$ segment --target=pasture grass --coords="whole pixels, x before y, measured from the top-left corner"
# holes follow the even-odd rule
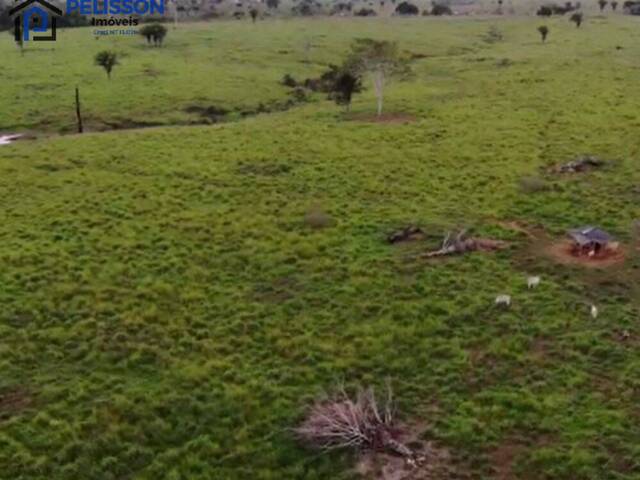
[[[190,122],[183,109],[195,103],[241,109],[286,98],[287,90],[276,82],[287,72],[297,77],[316,74],[343,55],[353,37],[397,39],[403,49],[419,54],[411,81],[389,85],[386,110],[414,115],[417,121],[392,125],[345,119],[338,107],[321,98],[292,109],[224,124],[61,136],[21,142],[0,148],[0,198],[4,213],[0,228],[0,479],[356,479],[350,454],[321,455],[298,444],[290,433],[316,394],[341,382],[382,385],[390,378],[404,419],[424,422],[423,438],[450,450],[457,477],[549,479],[632,479],[640,477],[640,350],[638,263],[631,226],[639,216],[638,98],[640,31],[634,18],[588,19],[581,30],[553,18],[548,44],[539,42],[536,19],[321,20],[196,24],[170,31],[165,48],[147,49],[139,39],[93,40],[87,28],[64,32],[55,47],[30,47],[24,58],[3,40],[2,129],[71,130],[73,86],[80,83],[90,126],[120,119],[162,124]],[[566,229],[590,222],[608,229],[630,247],[627,263],[611,271],[586,270],[554,264],[524,235],[504,226],[515,221],[560,237]],[[428,262],[417,258],[449,230],[463,227],[513,244],[508,250]],[[547,167],[587,152],[609,161],[604,169],[577,176],[550,176]],[[94,53],[107,45],[127,53],[111,82],[90,62]],[[429,242],[391,247],[384,242],[387,233],[412,222],[431,235]],[[371,89],[356,99],[355,114],[374,111]],[[493,298],[504,292],[514,296],[511,310],[494,309]],[[483,39],[491,24],[500,28],[505,40],[489,44]],[[540,177],[548,188],[523,191],[522,180]],[[331,219],[315,229],[307,223],[311,211]],[[309,64],[300,45],[310,35],[315,42]],[[544,277],[538,290],[526,290],[529,273]],[[515,452],[505,465],[495,463],[503,451]],[[601,309],[597,320],[587,314],[591,302]],[[161,72],[151,79],[142,72],[148,67]]]

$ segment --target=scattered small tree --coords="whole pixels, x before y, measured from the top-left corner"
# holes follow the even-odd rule
[[[615,11],[617,10],[618,2],[615,0],[613,0],[610,5],[611,5],[612,10]]]
[[[575,23],[575,24],[578,29],[581,25],[583,20],[583,14],[579,12],[575,12],[570,18],[570,21]]]
[[[145,26],[140,30],[140,34],[145,37],[149,44],[153,43],[156,47],[161,47],[163,42],[168,32],[166,27],[160,24],[150,24]]]
[[[281,82],[283,85],[292,88],[294,88],[298,86],[298,84],[294,77],[290,74],[285,74]]]
[[[543,44],[545,42],[549,33],[549,28],[546,26],[545,25],[538,27],[538,29],[537,29],[541,36]]]
[[[259,13],[260,12],[256,9],[258,8],[251,8],[249,12],[253,23],[255,23],[258,17]]]
[[[608,1],[606,0],[598,0],[598,4],[601,12],[605,11],[604,10],[604,9],[608,3]]]
[[[553,11],[550,7],[546,6],[542,6],[537,10],[536,15],[543,17],[550,17],[553,13]]]
[[[432,4],[431,15],[437,16],[452,15],[453,13],[451,9],[448,5],[436,3],[435,2]]]
[[[370,8],[360,8],[362,9],[354,11],[354,16],[368,17],[369,16],[377,16],[377,15],[376,11]]]
[[[279,6],[280,0],[266,0],[266,2],[267,8],[275,10],[277,10]]]
[[[340,68],[335,66],[331,66],[331,70],[322,76],[325,80],[329,80],[329,98],[333,99],[338,105],[344,105],[348,112],[350,109],[353,95],[362,91],[362,79],[361,75],[357,70],[347,65]]]
[[[404,1],[398,5],[395,10],[395,13],[399,15],[418,15],[419,11],[417,6],[409,2]]]
[[[382,115],[385,86],[388,81],[391,77],[406,75],[410,72],[409,67],[408,60],[400,54],[397,44],[389,41],[380,41],[369,39],[357,39],[352,48],[352,52],[347,62],[349,66],[349,70],[357,73],[361,75],[368,72],[372,75],[375,93],[377,100],[377,111],[378,117]]]
[[[114,66],[119,64],[118,59],[118,53],[111,51],[103,51],[98,53],[95,57],[95,64],[103,68],[107,74],[109,81],[111,78],[111,73]]]

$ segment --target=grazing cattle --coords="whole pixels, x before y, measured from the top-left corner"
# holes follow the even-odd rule
[[[500,295],[496,297],[495,301],[495,305],[503,307],[510,307],[511,305],[511,296],[509,295]]]
[[[528,288],[531,289],[538,287],[541,281],[541,277],[539,276],[529,276],[527,282]]]

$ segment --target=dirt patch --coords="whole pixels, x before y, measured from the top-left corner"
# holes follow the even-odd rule
[[[185,111],[191,114],[196,114],[203,118],[215,123],[222,120],[229,114],[228,110],[221,107],[213,106],[204,106],[194,105],[186,108]]]
[[[416,453],[417,462],[413,464],[401,457],[379,452],[368,452],[362,455],[355,468],[356,472],[364,478],[375,480],[443,480],[456,479],[461,480],[467,478],[454,463],[448,450],[438,446],[434,442],[421,440],[420,437],[426,427],[422,425],[403,425],[400,429],[398,440],[407,445]]]
[[[266,162],[262,163],[255,162],[257,163],[243,163],[238,166],[237,171],[240,175],[263,176],[267,176],[267,177],[283,175],[289,173],[291,170],[291,166],[286,164],[270,163]]]
[[[365,113],[360,114],[350,114],[345,116],[345,120],[351,121],[386,124],[408,124],[417,121],[417,117],[413,115],[404,113],[385,113],[379,116],[375,114]]]
[[[131,119],[115,119],[113,120],[101,120],[101,123],[110,129],[115,130],[121,130],[138,129],[154,127],[162,126],[164,124],[157,122],[138,121]]]
[[[280,277],[267,284],[263,284],[257,285],[254,289],[252,297],[255,300],[259,302],[271,304],[279,304],[295,298],[301,290],[299,283],[292,277]]]
[[[312,205],[309,209],[305,214],[304,219],[304,225],[315,230],[320,230],[325,228],[330,227],[335,225],[335,221],[321,206],[317,205]]]
[[[413,52],[409,53],[409,58],[412,60],[419,60],[433,57],[433,55],[431,55],[423,53],[416,52]]]
[[[144,68],[143,73],[144,75],[149,77],[156,78],[162,74],[162,72],[150,66],[148,66]]]
[[[567,265],[573,265],[594,268],[604,268],[620,264],[625,260],[625,253],[623,248],[619,247],[615,250],[606,250],[602,253],[592,257],[585,255],[576,255],[571,241],[567,239],[552,243],[547,246],[545,250],[548,255],[554,260],[559,263]]]
[[[539,364],[543,364],[548,362],[548,357],[551,352],[551,342],[546,338],[542,337],[538,337],[533,340],[530,348],[529,355],[533,362]]]
[[[514,480],[518,478],[515,474],[514,468],[517,458],[523,451],[523,446],[516,442],[512,441],[505,441],[490,453],[490,463],[495,474],[493,478],[495,480]]]
[[[19,413],[29,407],[33,402],[33,397],[27,389],[23,387],[11,387],[13,388],[0,389],[0,421],[5,420]]]

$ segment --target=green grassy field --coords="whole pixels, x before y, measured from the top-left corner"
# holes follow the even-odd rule
[[[423,424],[422,438],[449,450],[455,479],[640,479],[640,266],[631,224],[640,217],[639,137],[640,26],[636,18],[589,18],[579,31],[562,18],[549,21],[549,43],[540,43],[537,19],[321,20],[195,24],[170,31],[164,49],[146,48],[139,39],[93,40],[88,28],[63,32],[54,47],[30,46],[23,58],[7,36],[0,44],[4,81],[0,96],[0,131],[33,130],[43,138],[0,147],[0,305],[0,479],[34,479],[355,479],[352,454],[321,455],[298,444],[291,432],[314,397],[340,383],[382,385],[390,378],[404,421]],[[386,111],[416,116],[410,124],[386,124],[347,120],[339,108],[319,96],[292,109],[209,126],[183,126],[62,136],[51,134],[74,129],[73,87],[80,84],[89,130],[105,129],[105,122],[170,124],[200,121],[183,110],[192,105],[220,105],[235,111],[286,101],[289,91],[277,83],[286,72],[300,78],[319,74],[329,62],[338,62],[356,36],[393,39],[416,56],[413,79],[389,85]],[[559,238],[569,228],[592,222],[612,231],[628,248],[626,263],[603,271],[555,264],[526,236],[507,227],[505,222],[518,222]],[[449,230],[460,228],[513,243],[508,250],[428,262],[417,258]],[[545,173],[547,167],[589,153],[607,160],[606,168],[589,174],[559,177]],[[385,235],[411,222],[433,235],[428,242],[389,247]],[[111,82],[92,62],[93,54],[107,45],[127,54]],[[304,223],[306,212],[320,207],[334,219],[331,226],[316,231]],[[374,98],[370,88],[354,102],[356,115],[375,111]],[[529,193],[519,186],[525,177],[541,178],[548,188]],[[495,309],[492,300],[503,292],[515,297],[511,310]],[[489,43],[484,37],[493,24],[504,34],[503,42]],[[528,274],[543,275],[541,287],[528,291],[525,281]],[[597,320],[588,316],[590,302],[601,308]],[[308,63],[302,44],[313,42]]]

